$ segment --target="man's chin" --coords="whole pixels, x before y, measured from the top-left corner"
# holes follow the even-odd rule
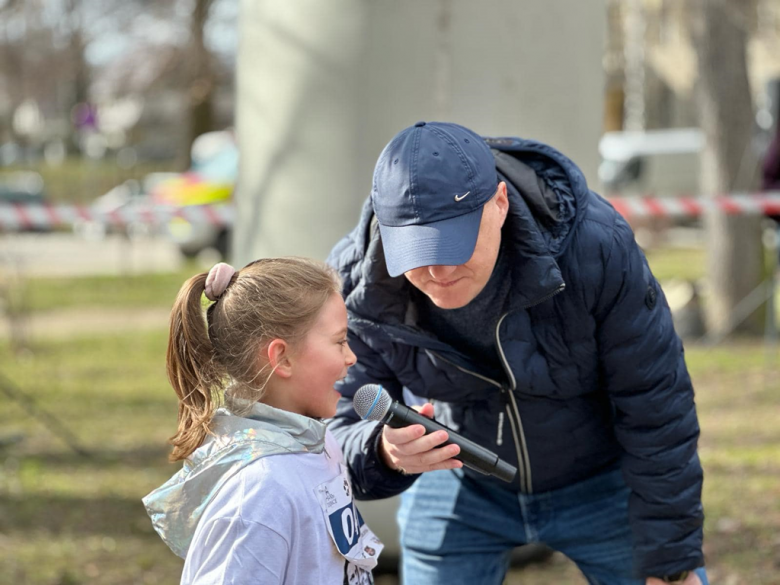
[[[441,295],[433,296],[429,295],[429,298],[433,304],[442,309],[448,310],[451,309],[458,309],[466,306],[473,300],[474,296],[466,294],[454,294],[450,295]]]

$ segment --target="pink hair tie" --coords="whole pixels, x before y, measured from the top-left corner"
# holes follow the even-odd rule
[[[225,291],[236,271],[230,264],[220,262],[212,267],[207,276],[205,287],[205,295],[209,300],[214,301],[220,298]]]

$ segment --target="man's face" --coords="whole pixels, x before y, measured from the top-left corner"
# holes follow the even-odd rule
[[[436,306],[445,309],[453,309],[463,307],[473,300],[485,287],[493,271],[500,247],[501,239],[501,230],[508,211],[508,202],[505,183],[501,182],[494,197],[485,204],[475,249],[471,257],[466,263],[456,266],[435,265],[417,268],[404,273],[409,282],[429,297]]]

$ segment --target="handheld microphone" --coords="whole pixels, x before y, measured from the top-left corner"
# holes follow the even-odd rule
[[[381,422],[395,428],[419,424],[425,428],[426,435],[442,429],[448,433],[448,439],[443,445],[454,444],[460,446],[460,453],[454,457],[471,469],[486,475],[492,475],[506,482],[511,482],[517,473],[517,468],[502,460],[496,454],[456,433],[445,426],[392,399],[388,392],[376,384],[367,384],[358,389],[353,399],[353,408],[362,419]]]

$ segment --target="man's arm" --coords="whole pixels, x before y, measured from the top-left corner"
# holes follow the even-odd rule
[[[701,504],[702,472],[697,453],[699,430],[692,385],[685,364],[682,344],[674,330],[670,311],[662,291],[652,275],[627,223],[619,217],[616,221],[614,239],[605,265],[604,284],[595,315],[599,322],[598,336],[603,380],[610,395],[615,411],[615,434],[623,449],[623,474],[630,489],[629,512],[638,567],[644,576],[663,576],[703,566],[702,541],[703,510]]]

